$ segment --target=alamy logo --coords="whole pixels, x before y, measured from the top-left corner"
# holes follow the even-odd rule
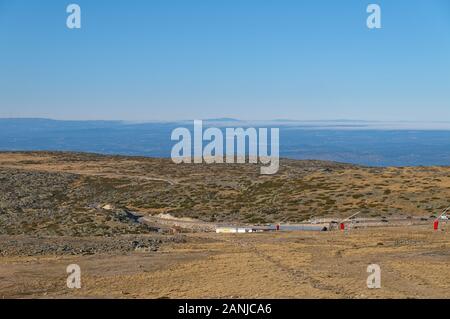
[[[67,17],[66,24],[69,29],[80,29],[81,27],[81,9],[79,5],[77,4],[71,4],[67,6],[66,11],[66,12],[71,14]]]
[[[171,157],[174,163],[223,163],[225,158],[225,163],[244,163],[248,160],[249,163],[260,163],[267,166],[262,166],[260,172],[268,175],[277,173],[279,168],[279,128],[270,128],[270,144],[268,138],[268,128],[256,128],[225,128],[225,140],[221,129],[214,127],[210,127],[203,131],[203,122],[197,119],[194,123],[194,135],[192,140],[191,132],[186,128],[178,128],[174,129],[171,135],[171,141],[179,141],[172,147]],[[203,148],[203,141],[210,142]],[[268,149],[270,145],[270,155]]]
[[[367,27],[370,29],[381,29],[381,7],[377,4],[369,4],[366,9],[367,13],[370,13],[366,21]]]
[[[367,273],[371,274],[367,277],[367,287],[370,289],[377,289],[381,288],[381,269],[379,265],[375,264],[372,264],[367,267]]]
[[[81,269],[79,265],[75,264],[72,264],[67,266],[66,271],[69,275],[66,280],[66,284],[69,289],[80,289],[81,287]]]

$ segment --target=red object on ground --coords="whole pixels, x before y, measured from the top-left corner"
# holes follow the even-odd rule
[[[276,230],[279,231],[280,227],[280,225],[278,223],[276,226]]]
[[[438,230],[439,226],[439,222],[440,221],[436,220],[434,222],[434,230]]]
[[[344,230],[345,228],[345,224],[344,223],[340,223],[340,230]]]

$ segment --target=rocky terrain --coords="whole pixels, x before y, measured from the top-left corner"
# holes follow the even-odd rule
[[[286,297],[290,298],[315,297],[376,298],[380,297],[405,298],[449,297],[448,273],[450,241],[447,223],[442,223],[439,231],[433,231],[429,216],[435,216],[447,206],[450,195],[450,167],[371,168],[330,162],[282,160],[280,172],[273,176],[260,175],[258,165],[204,165],[192,164],[176,165],[168,159],[164,159],[53,152],[0,152],[0,298],[43,297],[144,297],[148,298],[233,297]],[[313,218],[346,217],[360,210],[363,218],[395,218],[424,220],[422,225],[387,227],[352,229],[347,231],[244,234],[230,236],[201,231],[212,222],[260,224],[274,222],[297,222]],[[366,288],[366,266],[377,262],[383,269],[383,289],[374,291]],[[73,263],[79,264],[83,273],[83,289],[71,290],[66,287],[66,266]],[[174,227],[166,218],[172,216],[190,229]],[[161,227],[142,222],[141,216],[157,221]],[[278,283],[260,286],[261,282]]]
[[[448,277],[450,270],[450,238],[447,231],[434,232],[430,226],[359,229],[348,232],[289,232],[230,235],[211,233],[186,233],[184,242],[169,242],[161,245],[158,251],[116,251],[106,254],[96,254],[16,256],[0,257],[0,298],[450,298],[450,284]],[[381,267],[381,289],[367,289],[367,266],[374,263]],[[81,289],[68,289],[66,267],[75,263],[81,267]]]
[[[450,191],[450,167],[371,168],[330,162],[282,160],[279,173],[272,176],[259,175],[259,166],[252,164],[180,164],[175,164],[169,159],[112,156],[72,153],[33,152],[29,153],[0,153],[0,234],[31,234],[73,236],[97,236],[146,233],[148,228],[129,219],[124,210],[136,211],[151,215],[167,213],[177,217],[189,217],[210,222],[242,222],[246,223],[299,222],[310,218],[333,217],[344,217],[361,210],[361,217],[394,216],[433,216],[449,205]],[[105,205],[115,209],[104,209]]]
[[[137,251],[147,252],[158,251],[162,244],[171,242],[174,243],[180,243],[186,240],[180,236],[143,236],[129,235],[109,237],[76,237],[54,236],[50,237],[22,235],[18,236],[3,236],[0,236],[0,256],[20,256],[71,255],[86,255],[103,254],[107,253],[112,254],[122,254]]]

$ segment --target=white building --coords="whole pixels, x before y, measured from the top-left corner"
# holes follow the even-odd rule
[[[216,233],[249,233],[253,232],[253,230],[252,228],[242,227],[217,227],[216,229]]]

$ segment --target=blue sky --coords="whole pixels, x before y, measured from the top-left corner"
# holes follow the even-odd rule
[[[388,1],[332,0],[168,0],[126,1],[86,0],[60,1],[0,0],[0,117],[43,117],[61,119],[163,120],[226,117],[263,120],[278,119],[320,120],[341,119],[386,120],[450,120],[450,2],[446,0],[392,0]],[[71,3],[80,4],[82,11],[82,29],[69,31],[66,26],[66,6]],[[369,3],[380,4],[382,11],[382,30],[369,30],[366,26],[366,8]]]

